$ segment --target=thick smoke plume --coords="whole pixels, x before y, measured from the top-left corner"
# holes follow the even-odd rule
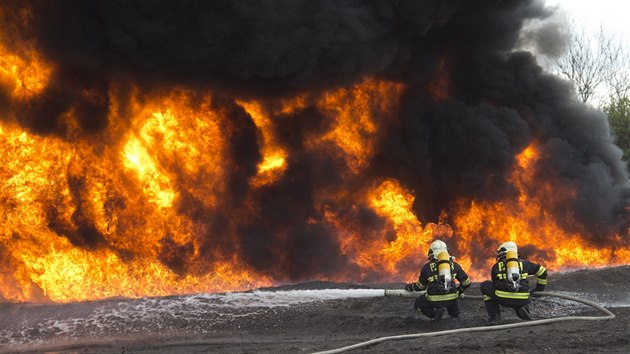
[[[595,244],[608,243],[614,235],[627,233],[630,185],[620,149],[614,145],[605,115],[576,101],[568,83],[543,71],[531,53],[514,50],[525,21],[551,15],[540,2],[527,0],[447,1],[280,0],[260,1],[107,1],[4,1],[0,3],[3,32],[32,43],[56,68],[44,93],[29,103],[11,102],[6,91],[0,93],[1,112],[36,134],[57,135],[71,142],[63,115],[72,109],[85,136],[97,138],[110,123],[110,87],[136,87],[143,92],[154,92],[174,87],[219,94],[213,105],[227,116],[230,135],[229,155],[238,164],[228,172],[228,195],[219,208],[211,210],[181,190],[178,211],[209,226],[198,233],[205,258],[220,258],[235,251],[250,265],[264,273],[296,279],[332,274],[349,266],[332,231],[322,221],[322,210],[313,206],[316,190],[342,190],[347,167],[329,156],[314,153],[303,145],[308,137],[325,129],[329,123],[313,105],[291,113],[277,124],[276,138],[289,152],[287,167],[279,182],[253,192],[248,182],[255,174],[261,155],[252,118],[235,103],[235,99],[269,100],[297,92],[316,92],[349,85],[367,77],[403,82],[405,87],[400,109],[379,123],[379,143],[366,171],[353,182],[362,186],[377,178],[395,178],[416,193],[415,213],[422,220],[435,220],[458,199],[498,200],[516,192],[507,179],[516,155],[533,141],[538,141],[543,165],[539,179],[559,181],[574,188],[576,196],[566,203],[551,206],[565,230],[587,230],[586,237]],[[186,262],[194,251],[164,236],[162,262],[180,273],[205,271]],[[72,232],[64,232],[51,211],[50,226],[78,246],[89,249],[107,246],[107,240],[88,224]],[[326,207],[354,222],[357,233],[380,227],[383,221],[370,210],[354,209],[342,204]],[[82,199],[81,178],[70,182],[74,199]],[[239,248],[223,236],[228,233],[238,235]],[[235,226],[230,221],[236,213],[248,216]],[[447,76],[443,87],[435,87],[438,75]],[[448,91],[443,97],[431,91],[438,89]],[[82,223],[80,207],[74,219]],[[246,214],[251,208],[261,211],[255,215]]]

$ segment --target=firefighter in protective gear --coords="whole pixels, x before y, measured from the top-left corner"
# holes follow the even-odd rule
[[[517,316],[524,320],[532,320],[527,306],[530,301],[530,296],[528,278],[529,275],[535,275],[537,279],[537,284],[534,291],[543,291],[547,283],[547,272],[544,266],[525,260],[519,258],[517,245],[513,242],[503,242],[497,250],[497,261],[493,266],[491,272],[491,280],[481,283],[481,290],[486,308],[489,315],[489,323],[494,324],[500,321],[500,305],[513,308]]]
[[[469,277],[458,263],[453,260],[454,258],[449,255],[446,244],[440,240],[435,240],[430,246],[428,253],[428,257],[429,261],[422,268],[417,283],[406,284],[405,290],[410,291],[421,291],[426,289],[426,294],[417,298],[414,305],[415,309],[419,311],[429,318],[433,318],[437,320],[441,319],[446,309],[451,317],[458,317],[460,312],[458,301],[459,297],[471,284]],[[455,280],[459,281],[459,286],[455,286]]]

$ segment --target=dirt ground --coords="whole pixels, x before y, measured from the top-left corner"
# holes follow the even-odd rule
[[[0,352],[39,353],[44,352],[77,353],[309,353],[336,348],[384,336],[442,331],[450,329],[487,326],[485,308],[480,300],[465,300],[461,302],[462,315],[456,319],[447,317],[440,321],[429,320],[412,310],[413,299],[388,297],[352,297],[283,304],[256,303],[223,302],[222,298],[202,296],[175,296],[163,298],[143,299],[116,299],[70,304],[0,304]],[[604,321],[569,321],[516,329],[440,336],[425,338],[388,341],[350,352],[392,352],[541,353],[630,352],[630,265],[612,268],[552,274],[547,290],[598,301],[615,313],[617,319]],[[533,300],[531,313],[537,319],[574,315],[600,315],[596,310],[561,299],[543,297]],[[400,288],[403,284],[344,284],[324,282],[312,282],[264,290],[270,299],[289,290],[324,289],[359,289]],[[503,309],[503,323],[520,322],[510,309]],[[479,294],[478,284],[474,284],[468,294]]]

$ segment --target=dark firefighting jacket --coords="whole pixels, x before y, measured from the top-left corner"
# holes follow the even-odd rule
[[[530,295],[528,277],[530,275],[535,275],[537,279],[536,291],[542,291],[547,283],[547,272],[544,266],[526,260],[518,259],[521,276],[519,282],[519,288],[516,290],[511,288],[506,278],[507,276],[506,262],[504,260],[500,260],[492,266],[491,277],[495,290],[495,295],[500,298],[528,300]]]
[[[460,291],[462,292],[470,286],[471,282],[468,276],[459,264],[453,261],[450,261],[452,280],[447,289],[442,288],[439,283],[439,279],[438,266],[437,262],[432,260],[422,267],[418,282],[413,284],[413,290],[418,291],[427,290],[425,296],[427,300],[435,302],[453,300],[458,298]],[[459,283],[459,287],[456,287],[454,282],[455,278]]]

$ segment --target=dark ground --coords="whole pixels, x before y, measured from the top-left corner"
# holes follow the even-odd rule
[[[322,300],[298,303],[293,300],[282,304],[269,300],[286,293],[285,290],[371,288],[399,288],[402,284],[361,285],[320,282],[265,289],[275,292],[259,302],[251,302],[248,298],[226,301],[219,295],[195,295],[140,299],[113,299],[83,303],[42,305],[28,304],[0,304],[0,352],[40,353],[44,352],[77,353],[307,353],[336,348],[384,336],[437,331],[487,325],[484,304],[478,300],[461,301],[462,316],[458,319],[446,318],[438,322],[427,320],[412,310],[413,298],[369,297]],[[569,321],[517,329],[389,341],[351,352],[401,352],[532,353],[547,352],[556,353],[617,352],[630,353],[630,266],[552,274],[547,290],[598,301],[616,314],[617,319],[606,321]],[[533,299],[532,314],[536,319],[575,315],[601,315],[589,307],[554,298]],[[510,309],[503,309],[504,324],[519,321]],[[474,284],[468,294],[479,294],[478,284]]]

